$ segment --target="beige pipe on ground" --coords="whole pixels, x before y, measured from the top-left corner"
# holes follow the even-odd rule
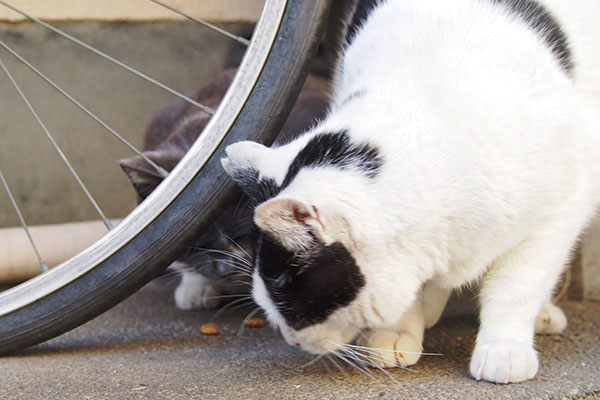
[[[102,221],[87,221],[81,222],[36,226],[30,227],[30,232],[43,259],[49,267],[53,267],[70,258],[87,247],[108,232]],[[21,227],[0,229],[0,283],[7,283],[23,281],[31,278],[41,272],[38,260],[24,231]],[[119,224],[120,220],[113,220],[113,225]]]

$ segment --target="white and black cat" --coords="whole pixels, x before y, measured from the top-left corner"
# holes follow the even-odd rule
[[[596,0],[360,0],[338,68],[331,109],[323,121],[293,142],[272,150],[250,141],[230,145],[222,162],[226,172],[259,202],[253,216],[259,232],[254,264],[253,296],[288,342],[316,354],[341,351],[355,339],[372,348],[373,362],[385,367],[415,364],[422,350],[423,330],[437,322],[451,290],[480,281],[480,327],[469,371],[475,379],[503,383],[531,379],[539,369],[533,331],[559,332],[567,325],[562,311],[550,303],[555,285],[582,230],[594,215],[600,200],[600,3]]]
[[[179,309],[206,308],[216,307],[220,301],[219,296],[224,292],[236,291],[240,288],[247,290],[246,285],[237,284],[240,280],[241,272],[251,255],[250,237],[253,231],[252,214],[247,197],[242,195],[230,203],[208,230],[201,234],[171,267],[181,274],[181,280],[174,293],[175,302]],[[170,172],[188,151],[209,121],[208,115],[179,99],[157,112],[147,130],[144,139],[144,152],[147,157]],[[329,92],[329,83],[320,73],[314,72],[308,78],[297,101],[276,140],[275,145],[288,142],[310,127],[314,120],[323,116],[327,108]],[[149,195],[163,179],[140,155],[120,161],[120,165],[130,178],[140,201]],[[216,110],[235,74],[236,69],[229,69],[216,76],[193,95],[193,99]]]

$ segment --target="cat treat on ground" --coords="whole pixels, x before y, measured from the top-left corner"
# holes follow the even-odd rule
[[[220,332],[218,326],[212,323],[204,323],[206,324],[202,324],[200,328],[200,332],[204,335],[218,335]]]
[[[251,318],[247,320],[243,323],[248,327],[253,328],[259,328],[264,326],[265,322],[266,321],[262,318]]]

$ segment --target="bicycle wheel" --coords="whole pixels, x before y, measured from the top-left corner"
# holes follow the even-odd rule
[[[157,189],[116,227],[97,242],[71,259],[33,279],[0,294],[0,353],[5,353],[44,341],[76,327],[107,310],[134,292],[160,273],[196,235],[208,226],[235,192],[235,186],[223,172],[219,161],[227,145],[240,140],[272,141],[286,118],[307,74],[309,61],[315,51],[325,23],[330,0],[267,0],[248,49],[236,76],[223,101],[203,133],[185,157]]]

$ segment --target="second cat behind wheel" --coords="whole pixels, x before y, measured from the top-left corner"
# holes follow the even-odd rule
[[[181,309],[212,308],[219,305],[221,294],[246,290],[246,285],[240,284],[244,271],[249,269],[249,264],[253,256],[250,241],[253,227],[251,210],[246,196],[241,195],[229,204],[208,230],[201,234],[171,267],[171,271],[176,271],[182,276],[174,294],[176,306]],[[207,114],[181,100],[176,100],[159,110],[154,116],[144,136],[144,155],[170,172],[184,156],[210,120]],[[310,74],[290,115],[281,130],[273,146],[284,144],[292,140],[312,126],[314,121],[323,117],[328,107],[328,82],[315,74]],[[120,161],[120,165],[130,179],[136,191],[138,202],[146,198],[162,181],[162,177],[140,155]],[[193,99],[212,108],[217,108],[234,77],[236,69],[229,69],[216,76],[193,95]]]

